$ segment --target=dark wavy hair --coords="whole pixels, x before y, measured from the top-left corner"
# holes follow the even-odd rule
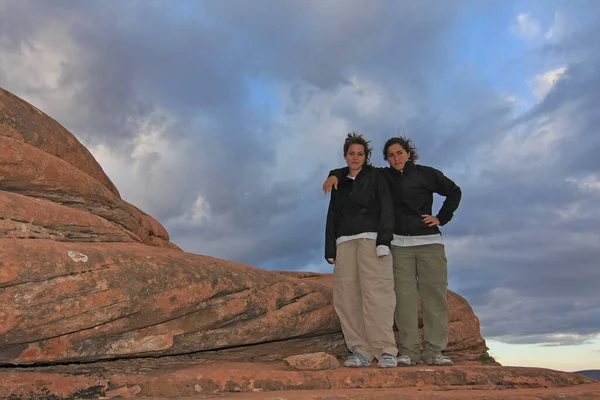
[[[346,138],[344,143],[343,150],[344,157],[346,156],[350,146],[354,144],[362,145],[364,149],[365,153],[365,160],[364,165],[370,165],[370,158],[372,151],[371,147],[369,145],[370,141],[365,140],[361,133],[353,132],[349,133]]]
[[[387,156],[388,150],[391,145],[398,144],[408,153],[410,153],[409,160],[415,162],[419,157],[417,150],[411,138],[402,137],[393,137],[387,140],[384,146],[383,151],[383,157],[387,162]]]

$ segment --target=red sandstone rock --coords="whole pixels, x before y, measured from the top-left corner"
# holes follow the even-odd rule
[[[487,349],[479,331],[479,321],[464,298],[449,292],[450,355],[459,364],[451,368],[412,367],[383,370],[372,368],[351,371],[343,367],[332,371],[284,371],[281,363],[264,363],[297,354],[324,351],[341,357],[347,353],[331,301],[331,276],[308,273],[276,273],[205,256],[184,253],[169,240],[168,234],[159,222],[124,200],[86,148],[62,126],[32,106],[0,88],[0,363],[21,365],[121,359],[113,362],[21,368],[0,368],[0,398],[69,398],[128,397],[234,396],[234,392],[246,399],[261,398],[262,392],[289,391],[275,396],[282,399],[318,398],[323,399],[424,399],[433,394],[446,398],[532,399],[591,399],[600,396],[598,383],[582,376],[537,369],[489,367],[477,368],[470,366]],[[126,359],[145,356],[158,357],[150,359]]]
[[[449,342],[446,354],[455,361],[474,361],[479,360],[482,356],[487,356],[487,347],[485,341],[481,335],[480,330],[479,320],[466,300],[459,295],[451,291],[448,291]],[[292,276],[308,282],[317,282],[331,287],[332,279],[332,274],[318,274],[310,272],[291,272],[279,271],[279,273],[285,276]],[[496,363],[490,357],[486,357],[486,362]],[[419,326],[422,326],[422,317],[419,311]]]
[[[114,397],[186,395],[233,391],[252,391],[291,389],[318,389],[326,385],[339,388],[385,386],[398,378],[385,375],[357,375],[356,382],[344,374],[325,379],[320,375],[293,375],[254,367],[295,354],[325,351],[341,357],[348,353],[331,303],[331,276],[308,273],[277,273],[199,255],[185,253],[169,241],[168,233],[158,221],[120,198],[119,193],[89,152],[62,126],[32,106],[0,88],[0,320],[0,363],[21,365],[48,364],[148,356],[178,355],[176,364],[190,357],[183,354],[202,352],[204,359],[253,361],[249,370],[201,369],[190,368],[196,382],[189,382],[185,372],[159,376],[121,372],[95,374],[96,366],[35,368],[27,370],[0,370],[0,397]],[[450,353],[458,362],[475,360],[486,349],[477,318],[464,299],[450,292]],[[339,367],[336,357],[323,353],[290,357],[284,363],[290,368],[310,370]],[[194,390],[189,393],[164,384],[172,381]],[[145,360],[130,361],[123,365],[145,364]]]
[[[322,285],[285,277],[264,270],[213,258],[131,243],[66,243],[49,240],[2,239],[0,283],[0,317],[4,322],[0,328],[0,362],[22,364],[41,362],[87,361],[137,355],[157,355],[176,354],[337,332],[340,328],[332,309],[330,289]]]
[[[284,365],[287,369],[303,371],[313,371],[333,369],[338,368],[340,365],[339,361],[332,355],[322,352],[314,353],[298,355],[288,357],[283,360]]]
[[[118,197],[119,192],[90,153],[75,137],[56,121],[36,108],[9,92],[0,87],[0,135],[21,141],[59,158],[95,179]]]
[[[133,356],[178,354],[265,343],[261,347],[272,360],[303,352],[330,351],[339,357],[347,353],[331,303],[331,277],[304,273],[280,274],[211,258],[181,252],[178,247],[168,241],[168,234],[162,225],[139,209],[121,199],[117,191],[88,151],[62,126],[32,106],[0,89],[0,305],[0,362],[19,364],[89,361]],[[486,350],[477,319],[464,299],[451,293],[451,342],[449,350],[457,360],[473,360]],[[281,340],[294,344],[282,350],[273,342]]]
[[[381,369],[376,367],[353,369],[344,367],[323,371],[287,371],[280,362],[228,362],[197,354],[189,357],[167,357],[155,359],[137,359],[103,363],[10,369],[0,369],[0,398],[42,398],[50,394],[56,399],[91,398],[104,397],[116,389],[125,394],[124,388],[140,387],[136,397],[145,398],[189,398],[266,399],[395,399],[411,400],[438,399],[567,400],[596,400],[600,394],[600,383],[592,379],[569,373],[536,368],[510,367],[490,367],[459,365],[451,367],[434,367],[421,366]]]
[[[136,241],[151,244],[150,237],[154,236],[164,241],[168,241],[168,235],[164,227],[147,215],[132,205],[122,200],[97,180],[59,158],[21,141],[4,136],[0,136],[0,186],[3,191],[13,192],[29,197],[47,200],[73,208],[92,213],[118,225],[122,231]]]
[[[36,108],[4,90],[0,88],[0,191],[11,192],[33,198],[42,199],[94,214],[118,226],[122,231],[121,236],[127,236],[136,241],[155,246],[178,249],[169,239],[167,232],[157,221],[134,206],[122,200],[116,188],[90,153],[75,137],[59,124]],[[59,231],[43,231],[40,236],[69,237],[71,233]],[[6,223],[0,229],[0,233],[14,231],[9,225],[15,225]],[[112,234],[105,237],[101,235],[93,240],[102,241],[106,238],[113,242]],[[38,225],[35,220],[27,222]]]
[[[94,214],[58,204],[42,199],[28,197],[5,191],[0,191],[0,238],[41,239],[50,239],[58,241],[81,242],[133,242],[135,241],[115,224]]]
[[[120,388],[107,391],[106,392],[102,399],[111,399],[117,397],[130,398],[141,392],[141,388],[137,385],[129,387],[125,386]]]

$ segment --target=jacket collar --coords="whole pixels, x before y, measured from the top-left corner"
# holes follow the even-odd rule
[[[367,165],[363,165],[363,166],[359,172],[354,179],[356,180],[357,179],[361,176],[364,175],[363,172],[372,168],[372,166]],[[348,168],[347,166],[342,169],[344,179],[352,179],[348,177],[349,173],[349,166]]]
[[[405,164],[403,172],[401,172],[390,166],[388,167],[390,170],[393,176],[397,176],[409,174],[410,175],[416,168],[416,164],[412,161],[407,161]]]

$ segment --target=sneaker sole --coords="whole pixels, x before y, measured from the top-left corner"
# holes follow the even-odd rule
[[[362,368],[369,367],[372,365],[370,364],[350,364],[344,363],[345,368],[346,367],[353,368]]]
[[[405,367],[414,366],[417,364],[415,363],[407,363],[409,364],[405,363],[399,362],[398,361],[397,366],[401,367]]]

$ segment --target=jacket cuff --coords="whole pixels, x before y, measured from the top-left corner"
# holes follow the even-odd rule
[[[446,224],[452,219],[452,215],[443,214],[439,214],[435,217],[439,219],[440,224],[438,225],[443,226]]]
[[[390,250],[388,246],[382,245],[378,245],[376,248],[377,257],[386,256],[390,254]]]

